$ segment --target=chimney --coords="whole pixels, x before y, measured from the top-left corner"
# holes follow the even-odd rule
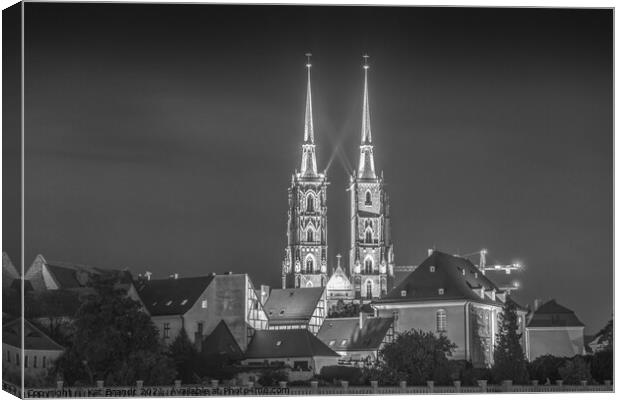
[[[152,273],[150,271],[146,271],[144,275],[146,277],[147,281],[150,281],[151,279]]]
[[[427,250],[429,258],[433,253],[435,251],[431,248],[430,248]]]

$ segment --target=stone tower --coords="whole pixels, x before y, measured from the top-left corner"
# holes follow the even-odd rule
[[[327,282],[327,229],[326,220],[327,216],[326,195],[328,183],[325,174],[317,171],[316,153],[314,139],[310,72],[311,68],[310,54],[307,54],[307,88],[304,129],[304,140],[302,146],[301,170],[296,172],[292,175],[291,184],[288,190],[288,202],[287,245],[282,266],[282,288],[301,287],[324,287]]]
[[[364,85],[360,155],[358,168],[350,177],[350,187],[351,226],[350,271],[351,280],[353,284],[356,298],[367,300],[383,297],[391,288],[393,277],[394,256],[390,233],[389,200],[384,187],[383,174],[379,177],[375,171],[370,120],[370,114],[368,94],[368,56],[364,56]]]

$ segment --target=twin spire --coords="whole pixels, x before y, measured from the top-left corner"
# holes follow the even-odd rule
[[[362,117],[362,124],[359,167],[357,173],[357,178],[364,179],[376,179],[374,167],[374,162],[372,141],[370,119],[370,113],[368,95],[368,55],[364,55],[364,87]],[[312,53],[306,53],[307,61],[306,65],[307,71],[307,89],[305,113],[304,126],[304,141],[302,147],[301,177],[314,177],[318,176],[317,169],[314,139],[314,135],[312,111],[311,78],[310,70],[311,66],[310,58]]]

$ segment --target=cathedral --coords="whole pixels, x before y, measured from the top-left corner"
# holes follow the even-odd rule
[[[361,139],[359,149],[359,162],[357,170],[352,172],[348,189],[350,196],[350,244],[348,268],[343,269],[339,255],[336,269],[328,276],[327,215],[327,177],[325,172],[319,172],[316,160],[316,149],[313,123],[311,85],[311,64],[308,56],[307,71],[307,87],[301,162],[301,169],[293,174],[288,192],[287,244],[282,265],[282,288],[326,287],[328,301],[332,304],[338,300],[364,302],[382,298],[394,286],[394,255],[390,232],[389,199],[384,187],[383,174],[378,175],[375,169],[371,129],[368,84],[368,57],[364,55],[365,61],[363,66],[364,76]]]

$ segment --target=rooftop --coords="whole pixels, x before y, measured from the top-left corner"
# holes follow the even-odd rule
[[[186,313],[198,300],[202,294],[214,279],[214,275],[209,276],[195,277],[142,280],[136,283],[137,291],[143,303],[151,315],[181,315]]]
[[[325,320],[318,333],[317,337],[335,351],[345,351],[376,350],[380,347],[393,323],[393,318],[366,318],[363,320],[362,329],[360,329],[360,317],[351,317],[349,318],[329,318]]]
[[[573,311],[559,304],[553,299],[540,306],[533,314],[528,324],[528,327],[583,327],[584,325],[577,317]]]
[[[323,295],[325,288],[321,287],[315,288],[276,289],[271,289],[269,296],[264,306],[265,311],[270,321],[301,320],[309,320]]]
[[[307,357],[319,356],[338,357],[340,356],[332,350],[309,331],[305,329],[299,329],[295,330],[266,330],[256,331],[250,343],[246,352],[246,358],[260,358]]]

